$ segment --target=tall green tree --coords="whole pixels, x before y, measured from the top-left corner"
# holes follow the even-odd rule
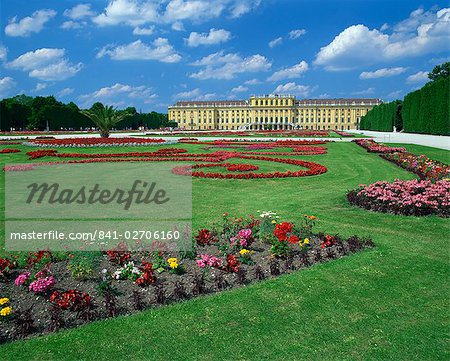
[[[431,81],[435,81],[441,79],[449,78],[450,76],[450,62],[447,62],[440,65],[435,66],[433,70],[429,73],[428,72],[428,77]]]
[[[81,112],[86,116],[91,119],[94,124],[99,128],[101,137],[108,138],[110,134],[110,130],[117,124],[123,120],[129,115],[125,112],[118,112],[115,107],[111,106],[98,105],[88,110],[82,110]]]

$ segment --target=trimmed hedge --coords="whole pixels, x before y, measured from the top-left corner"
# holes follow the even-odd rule
[[[384,131],[388,132],[393,131],[393,126],[402,123],[395,119],[398,113],[397,110],[401,103],[397,102],[392,102],[388,103],[384,103],[376,106],[365,115],[361,120],[360,129],[365,130],[369,130]]]
[[[383,104],[376,106],[371,110],[361,119],[360,130],[392,131],[395,124],[397,131],[403,130],[410,133],[418,133],[440,135],[450,135],[450,80],[449,77],[430,82],[425,85],[420,89],[406,95],[403,102],[397,101]]]
[[[450,97],[450,78],[444,78],[427,84],[419,90],[410,93],[405,96],[402,112],[403,124],[405,132],[441,135],[450,135],[450,105],[449,101]]]

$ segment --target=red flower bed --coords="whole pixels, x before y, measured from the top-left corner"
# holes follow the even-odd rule
[[[43,150],[30,151],[26,153],[30,158],[29,159],[31,160],[41,158],[47,156],[56,156],[57,150],[47,149]]]
[[[14,268],[14,263],[10,260],[6,258],[0,258],[0,280],[8,275],[11,269]]]
[[[249,173],[237,174],[215,173],[193,172],[192,169],[206,168],[211,167],[223,166],[223,164],[200,164],[176,167],[171,171],[175,174],[182,175],[190,175],[194,177],[225,179],[246,179],[269,178],[276,178],[299,177],[315,175],[321,174],[327,171],[326,167],[316,163],[292,159],[276,158],[257,156],[252,156],[236,155],[235,158],[261,160],[295,165],[307,168],[309,170],[299,170],[294,172],[290,171],[282,172],[260,173]]]
[[[6,154],[7,153],[17,153],[21,151],[18,149],[9,148],[5,148],[1,150],[0,149],[0,153]]]
[[[206,145],[225,146],[234,145],[243,146],[247,146],[257,144],[266,145],[272,147],[284,147],[288,148],[296,146],[307,145],[317,145],[326,144],[328,141],[320,140],[283,140],[271,141],[249,140],[235,140],[219,139],[221,140],[209,141],[179,141],[179,143],[194,144]]]
[[[354,137],[354,135],[353,134],[342,131],[337,130],[333,130],[335,133],[342,137]]]
[[[300,146],[297,141],[289,141],[289,144],[295,144],[294,152],[247,152],[247,154],[236,152],[218,151],[211,153],[186,153],[186,149],[174,148],[166,148],[153,152],[102,153],[89,154],[71,153],[60,153],[56,150],[47,149],[28,152],[30,159],[36,159],[48,156],[63,158],[84,158],[79,160],[70,160],[66,162],[56,162],[36,163],[24,166],[8,166],[4,168],[7,171],[22,171],[31,170],[35,167],[55,164],[76,163],[125,162],[125,161],[140,162],[165,162],[167,161],[210,162],[214,164],[198,164],[193,166],[177,167],[173,169],[174,174],[187,175],[195,176],[193,177],[238,179],[298,177],[314,175],[325,173],[328,170],[320,164],[293,159],[289,159],[268,157],[267,155],[287,155],[289,156],[303,154],[322,154],[327,150],[323,147]],[[192,169],[211,167],[225,167],[228,171],[237,172],[247,172],[259,170],[258,166],[247,164],[235,164],[219,163],[232,158],[256,160],[289,164],[308,168],[308,170],[289,171],[285,172],[257,173],[246,173],[238,174],[191,172]],[[282,146],[286,146],[284,141]]]
[[[259,168],[259,167],[254,165],[248,164],[230,164],[232,165],[228,165],[227,168],[228,171],[239,172],[251,171],[258,170]]]
[[[50,298],[50,302],[54,303],[55,305],[64,310],[77,311],[81,311],[87,308],[91,305],[91,299],[89,295],[76,289],[71,290],[62,292],[54,291]]]
[[[374,140],[362,139],[352,141],[354,142],[358,145],[364,148],[369,152],[378,153],[389,153],[400,152],[404,152],[407,150],[403,147],[390,147],[385,145],[381,143],[376,143]]]
[[[130,137],[118,138],[77,138],[55,139],[38,139],[30,140],[26,143],[29,145],[47,147],[45,146],[62,147],[75,147],[98,146],[121,146],[142,145],[146,145],[158,143],[165,143],[166,141],[162,139],[142,138],[134,138]]]
[[[187,150],[179,148],[165,148],[152,152],[137,152],[115,153],[60,153],[56,155],[56,157],[63,158],[116,158],[139,157],[171,157],[175,155],[188,152]],[[44,150],[40,152],[45,152]]]
[[[350,191],[347,196],[350,203],[359,207],[379,212],[418,216],[435,215],[446,217],[450,217],[450,182],[445,180],[440,180],[434,183],[428,180],[411,180],[407,181],[397,180],[392,183],[385,181],[376,182],[367,186],[361,185],[358,189]]]
[[[392,162],[401,167],[418,175],[422,179],[428,179],[434,181],[446,178],[450,178],[450,166],[440,162],[432,160],[424,155],[417,155],[407,152],[402,153],[384,154],[380,154],[381,157]]]

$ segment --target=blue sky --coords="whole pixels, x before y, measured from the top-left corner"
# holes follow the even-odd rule
[[[373,97],[388,100],[399,98],[425,84],[427,72],[435,65],[450,60],[450,9],[446,8],[447,1],[383,0],[324,0],[130,0],[94,1],[1,0],[0,75],[0,98],[22,93],[33,95],[54,95],[63,102],[73,101],[85,108],[97,101],[122,107],[134,106],[138,109],[164,111],[177,100],[246,99],[252,94],[284,93],[295,94],[298,98]]]

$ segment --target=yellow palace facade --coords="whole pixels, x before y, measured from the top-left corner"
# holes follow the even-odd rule
[[[382,100],[373,98],[343,99],[310,99],[298,100],[292,95],[272,95],[251,96],[249,100],[213,101],[179,101],[168,107],[168,120],[177,123],[179,128],[187,130],[280,130],[295,129],[328,130],[345,130],[358,129],[361,118],[376,105],[381,104]]]

